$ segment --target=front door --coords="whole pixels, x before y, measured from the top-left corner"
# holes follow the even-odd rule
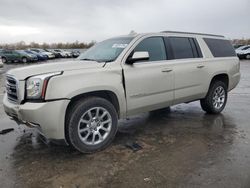
[[[171,105],[173,101],[174,97],[174,74],[172,65],[169,65],[167,61],[167,56],[165,48],[164,41],[162,37],[148,37],[150,38],[143,39],[134,49],[132,53],[136,51],[148,51],[150,58],[146,61],[136,62],[132,65],[124,64],[123,66],[125,81],[125,86],[127,101],[127,110],[129,115],[161,108]]]

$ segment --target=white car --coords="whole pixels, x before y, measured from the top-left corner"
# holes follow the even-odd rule
[[[241,59],[250,59],[250,45],[245,45],[247,46],[242,46],[236,49],[237,56]]]
[[[136,114],[155,110],[186,102],[200,101],[201,107],[206,113],[218,114],[226,107],[228,92],[235,88],[240,79],[240,62],[230,41],[223,36],[197,33],[169,32],[135,34],[112,38],[96,44],[73,61],[62,62],[32,66],[9,70],[6,75],[6,92],[3,98],[3,104],[6,114],[18,122],[37,128],[43,135],[49,139],[63,140],[67,144],[84,153],[92,153],[103,149],[110,145],[116,134],[118,127],[118,120]]]
[[[52,50],[56,53],[59,53],[61,57],[65,57],[63,58],[69,57],[69,54],[65,51],[61,49],[56,49]]]
[[[66,56],[67,57],[72,57],[72,52],[64,50],[62,50],[64,54],[65,52]]]

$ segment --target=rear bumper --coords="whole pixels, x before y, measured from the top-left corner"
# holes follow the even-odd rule
[[[67,106],[70,101],[68,100],[60,100],[51,102],[37,103],[26,103],[21,105],[12,103],[8,101],[6,93],[4,96],[3,103],[4,109],[7,115],[13,118],[20,123],[26,124],[28,126],[37,128],[42,135],[48,139],[57,140],[65,140],[64,123],[66,110]]]

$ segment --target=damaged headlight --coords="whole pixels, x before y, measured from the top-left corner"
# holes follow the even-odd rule
[[[45,99],[45,96],[48,83],[49,79],[54,76],[60,75],[63,73],[61,72],[53,72],[55,73],[51,73],[39,75],[31,77],[26,80],[26,99]]]

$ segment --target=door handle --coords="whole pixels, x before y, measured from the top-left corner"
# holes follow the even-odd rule
[[[166,73],[164,72],[170,72],[174,70],[170,68],[165,68],[167,69],[163,69],[162,72]]]
[[[204,68],[206,66],[202,65],[198,65],[197,68]]]

